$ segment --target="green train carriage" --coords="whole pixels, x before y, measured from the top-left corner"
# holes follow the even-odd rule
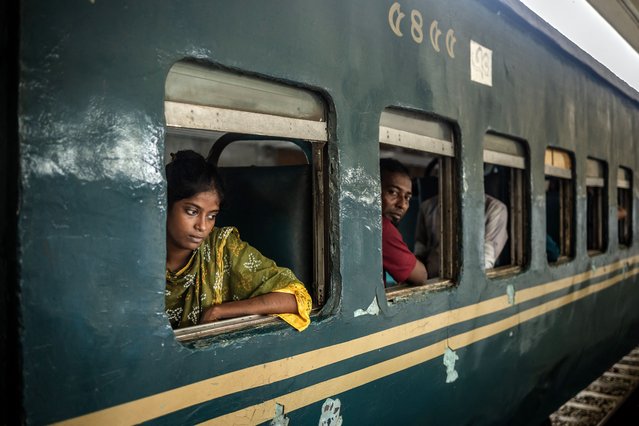
[[[639,95],[512,1],[258,2],[89,2],[60,5],[33,0],[20,2],[19,12],[5,15],[7,51],[14,56],[2,66],[8,118],[2,130],[8,155],[3,161],[3,230],[6,320],[3,331],[4,389],[17,393],[7,401],[5,421],[32,424],[260,424],[339,424],[536,424],[638,343],[636,217],[636,140]],[[244,238],[304,278],[315,304],[311,326],[301,334],[272,318],[248,317],[172,331],[164,307],[166,192],[163,168],[169,152],[186,147],[213,154],[234,185],[224,223],[237,225]],[[440,204],[444,210],[441,274],[422,286],[385,288],[382,281],[379,170],[379,156],[401,158],[415,174],[414,210],[427,194],[428,165],[436,159]],[[484,193],[489,187],[484,165],[497,165],[496,189],[509,207],[509,244],[496,269],[483,270]],[[554,233],[562,250],[556,263],[546,260],[546,233]],[[263,162],[256,166],[237,162],[252,154]],[[412,230],[407,217],[402,229],[409,242]],[[617,221],[619,205],[629,216]]]

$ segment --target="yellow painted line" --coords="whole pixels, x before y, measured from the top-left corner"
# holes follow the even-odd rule
[[[250,425],[269,421],[274,417],[276,404],[283,405],[287,414],[291,412],[327,398],[332,397],[439,357],[443,355],[447,346],[456,350],[496,335],[514,327],[612,286],[624,279],[639,274],[639,270],[635,270],[626,274],[621,274],[558,298],[487,325],[465,332],[414,351],[379,363],[269,400],[210,420],[199,424],[207,426],[222,425]]]
[[[436,330],[512,307],[508,302],[507,294],[482,302],[444,312],[345,342],[325,347],[290,357],[238,370],[198,382],[104,409],[57,423],[61,425],[98,424],[110,424],[114,421],[131,424],[147,421],[179,410],[238,392],[280,381],[375,350],[430,333]],[[638,260],[639,255],[596,269],[516,292],[515,306],[516,305],[612,272]]]

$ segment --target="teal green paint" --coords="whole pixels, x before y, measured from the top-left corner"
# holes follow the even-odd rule
[[[623,96],[496,1],[402,1],[404,36],[396,37],[388,26],[389,2],[351,1],[306,2],[277,0],[272,2],[87,1],[71,5],[39,0],[20,1],[20,200],[18,225],[20,338],[23,385],[21,389],[27,424],[49,424],[259,364],[286,358],[503,295],[510,285],[520,290],[587,271],[591,267],[583,236],[578,236],[575,260],[549,268],[545,256],[543,153],[549,143],[573,151],[577,162],[577,229],[585,229],[584,160],[588,155],[637,170],[637,153],[630,155],[639,128],[636,102]],[[166,195],[163,181],[164,83],[169,67],[183,58],[198,59],[210,65],[303,86],[324,96],[329,106],[330,216],[328,220],[331,300],[304,334],[279,325],[202,340],[188,348],[175,341],[163,312]],[[464,358],[464,380],[446,387],[438,359],[338,396],[346,407],[341,414],[358,413],[361,424],[402,422],[426,417],[430,424],[466,424],[476,417],[494,421],[525,418],[532,423],[633,344],[639,324],[637,278],[518,327],[513,338],[503,334],[456,351]],[[461,227],[458,251],[463,267],[454,288],[387,305],[381,282],[378,159],[379,113],[389,105],[413,109],[448,119],[458,131]],[[531,159],[530,264],[520,275],[492,280],[483,275],[482,242],[475,232],[483,227],[482,140],[487,129],[525,139]],[[444,339],[450,329],[378,350],[311,373],[169,414],[151,424],[195,423],[381,362]],[[472,39],[493,50],[493,87],[469,82],[468,45]],[[442,29],[456,29],[455,59],[432,49],[426,29],[434,19]],[[293,424],[317,424],[323,401],[287,414]],[[622,251],[612,242],[596,263],[602,265],[639,253],[637,243]],[[412,39],[410,13],[413,8],[423,14],[425,39],[420,45]],[[459,325],[465,332],[516,312],[518,307]],[[353,317],[375,297],[381,314]],[[490,392],[477,396],[486,383],[495,383]],[[388,399],[397,396],[397,409],[388,409]],[[540,402],[530,395],[548,396]],[[616,235],[613,221],[609,235]]]

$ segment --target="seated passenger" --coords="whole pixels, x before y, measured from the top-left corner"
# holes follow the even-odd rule
[[[556,262],[561,255],[561,251],[559,246],[548,233],[546,236],[546,248],[547,260],[550,262]]]
[[[626,219],[627,215],[627,211],[624,207],[618,206],[617,211],[617,220],[620,221]]]
[[[408,170],[398,161],[393,159],[381,159],[380,164],[382,199],[382,246],[383,268],[396,282],[407,282],[411,284],[423,284],[427,279],[427,272],[422,262],[417,259],[404,242],[401,234],[395,226],[407,212],[412,191],[412,184]]]
[[[550,205],[550,201],[548,195],[550,191],[551,184],[551,180],[547,177],[545,180],[546,203],[547,219],[546,249],[547,261],[550,262],[557,262],[561,256],[561,249],[558,243],[551,236],[548,232],[548,225],[549,217],[548,212],[553,210]]]
[[[428,199],[421,204],[416,226],[415,243],[415,255],[424,262],[431,277],[440,275],[440,229],[439,204],[438,195]],[[484,269],[493,268],[496,260],[501,253],[508,239],[507,225],[508,219],[508,213],[506,205],[494,197],[485,194],[485,228],[484,251]]]
[[[304,330],[310,322],[311,299],[304,286],[289,269],[279,267],[271,260],[261,255],[257,250],[241,240],[237,229],[231,227],[215,228],[215,221],[223,199],[223,189],[215,167],[206,162],[202,156],[192,151],[179,151],[166,167],[168,192],[166,278],[166,312],[173,328],[178,328],[251,314],[276,314],[299,331]]]

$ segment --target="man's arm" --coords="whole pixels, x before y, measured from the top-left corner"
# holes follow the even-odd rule
[[[507,225],[508,221],[508,213],[507,208],[504,203],[494,198],[489,202],[489,198],[486,198],[486,209],[485,213],[486,217],[485,230],[484,253],[485,259],[485,269],[493,268],[496,260],[501,253],[508,239]]]
[[[399,232],[387,219],[382,219],[382,248],[383,268],[398,282],[407,282],[411,284],[423,284],[427,279],[427,273],[424,264],[416,258],[414,254],[408,249]]]
[[[426,269],[423,263],[418,259],[416,259],[416,263],[414,267],[406,281],[411,284],[421,284],[425,283],[428,277]]]

